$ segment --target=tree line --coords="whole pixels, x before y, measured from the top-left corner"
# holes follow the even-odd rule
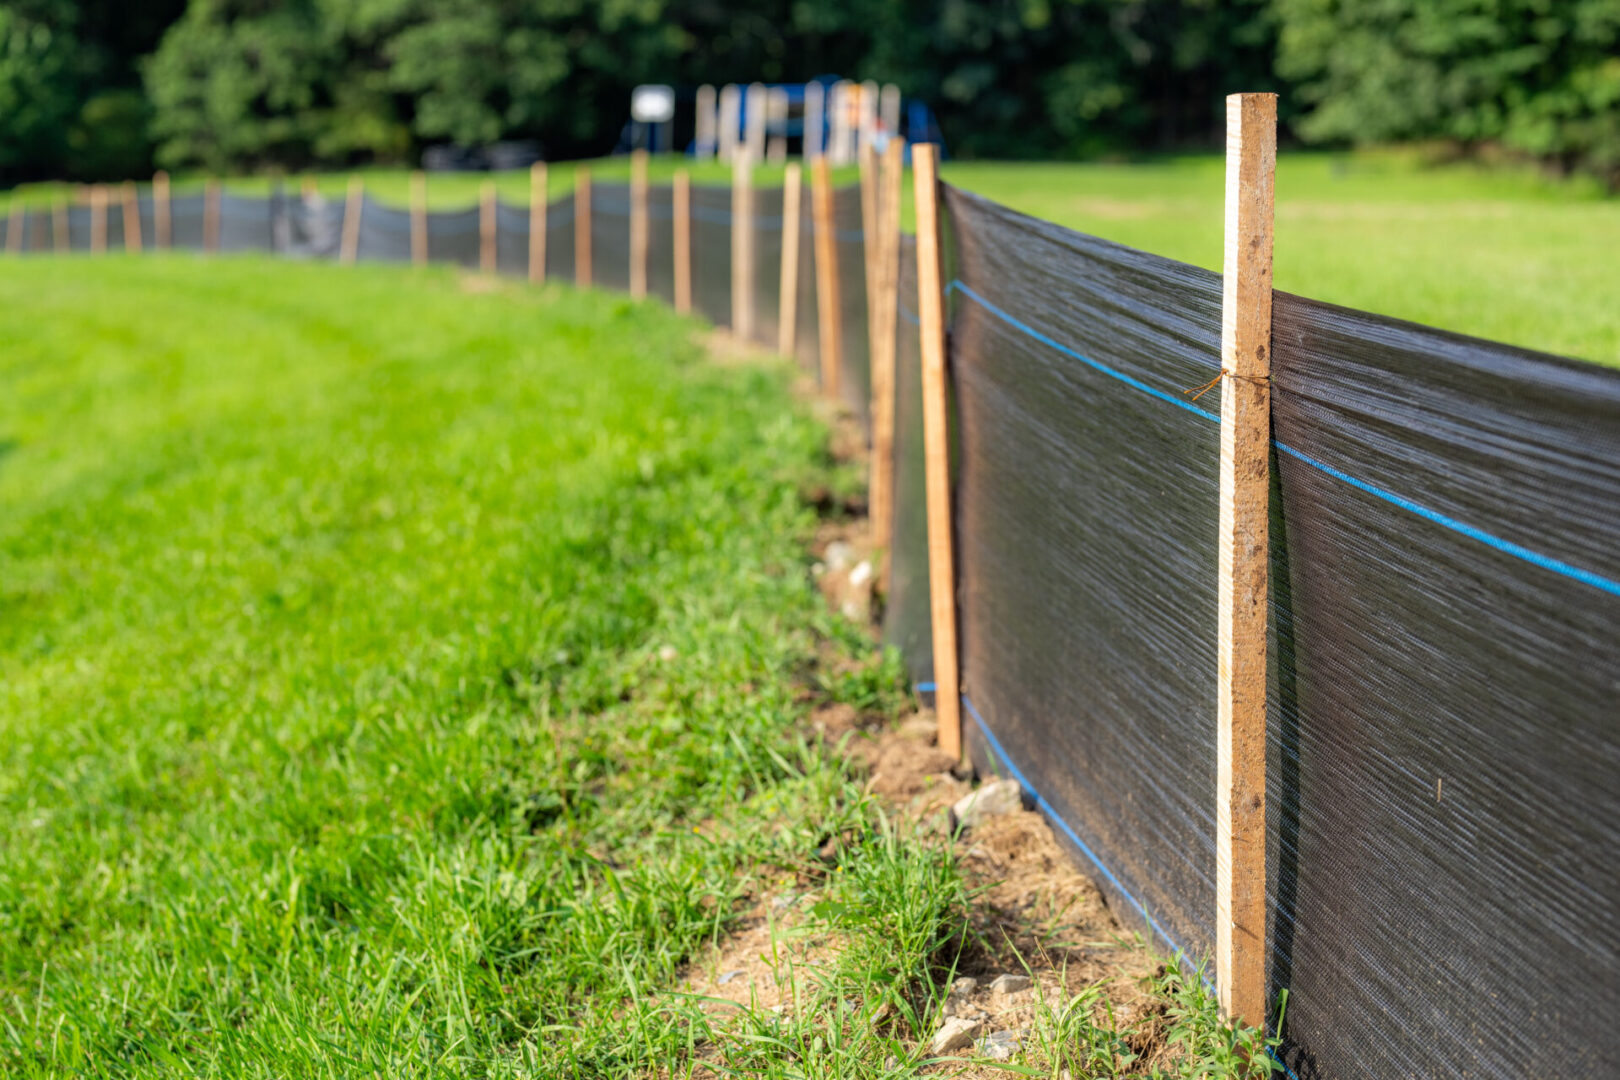
[[[952,153],[962,157],[1059,158],[1213,146],[1220,140],[1223,95],[1237,89],[1279,91],[1286,134],[1312,144],[1442,139],[1463,149],[1495,145],[1620,184],[1620,0],[815,0],[141,0],[0,0],[0,179],[112,179],[148,173],[154,166],[230,171],[409,162],[427,145],[536,138],[553,158],[610,150],[626,115],[629,89],[641,82],[702,83],[799,81],[825,73],[890,82],[933,105]]]

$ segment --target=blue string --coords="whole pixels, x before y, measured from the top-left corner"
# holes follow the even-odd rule
[[[965,692],[959,698],[989,743],[992,750],[1021,788],[1031,794],[1037,808],[1060,828],[1122,896],[1134,906],[1149,926],[1173,951],[1173,957],[1179,966],[1186,967],[1190,962],[1190,956],[1151,915],[1144,905],[1139,902],[1095,853],[1019,769]],[[1267,1053],[1292,1080],[1298,1080],[1293,1070],[1268,1046]],[[934,692],[937,684],[930,682],[916,684],[917,692]],[[1206,975],[1202,980],[1207,991],[1216,992],[1213,984]]]
[[[960,280],[952,280],[946,292],[959,291],[1014,328],[1067,356],[1080,361],[1098,371],[1158,399],[1211,421],[1219,422],[1218,416],[1166,392],[1150,386],[1109,366],[1081,354],[1016,318],[986,299]]]
[[[1426,507],[1404,497],[1349,475],[1283,443],[1272,440],[1277,449],[1347,484],[1429,521],[1549,571],[1563,575],[1610,594],[1620,596],[1620,582],[1547,556]],[[1052,348],[1134,388],[1212,422],[1219,422],[1218,416],[1170,395],[1077,352],[1011,315],[984,298],[960,280],[953,280],[945,292],[959,291],[1014,328]]]

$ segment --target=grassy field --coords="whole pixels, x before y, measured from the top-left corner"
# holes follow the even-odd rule
[[[1620,258],[1620,201],[1581,183],[1553,181],[1521,167],[1427,166],[1413,153],[1326,154],[1286,152],[1280,157],[1277,181],[1276,281],[1279,288],[1311,297],[1545,351],[1620,365]],[[1130,164],[946,163],[944,179],[1038,217],[1217,271],[1220,265],[1224,165],[1215,155]],[[428,186],[431,206],[453,209],[473,204],[483,176],[435,175]],[[408,173],[381,169],[361,173],[377,197],[403,205],[408,201]],[[495,174],[502,196],[516,203],[527,200],[527,174]],[[621,180],[629,174],[623,158],[591,163],[594,176]],[[575,164],[552,166],[552,194],[572,190]],[[58,195],[60,189],[40,185],[12,196],[41,205]],[[726,183],[727,171],[713,163],[696,169],[698,182]],[[318,181],[328,197],[340,197],[346,178],[326,175]],[[232,190],[267,191],[270,179],[231,181]],[[679,161],[664,157],[653,164],[654,178],[668,177]],[[761,184],[780,183],[780,169],[765,167],[757,173]],[[179,180],[180,190],[199,181]]]
[[[0,1061],[7,1076],[548,1076],[629,1074],[682,1054],[693,1030],[647,990],[667,987],[688,952],[717,933],[758,874],[803,862],[831,831],[874,829],[868,808],[842,771],[795,736],[795,685],[824,639],[852,655],[870,650],[826,617],[805,573],[797,481],[821,466],[821,432],[792,409],[780,373],[710,369],[672,315],[603,295],[465,294],[454,274],[181,259],[36,261],[1,269],[0,435],[0,831]],[[947,855],[875,840],[873,890],[932,874],[938,893],[895,911],[915,931],[894,956],[900,974],[915,979],[958,897]],[[879,664],[835,689],[895,706],[897,671]]]
[[[693,1075],[892,1076],[913,1075],[974,922],[954,847],[887,819],[844,760],[801,731],[808,708],[838,701],[891,717],[908,700],[898,664],[825,607],[810,578],[805,543],[816,523],[799,492],[841,480],[822,429],[791,401],[782,369],[705,363],[689,322],[619,297],[469,280],[448,270],[119,256],[0,263],[0,775],[0,1069],[7,1077],[520,1077]],[[682,965],[725,932],[740,905],[784,879],[818,899],[806,918],[841,944],[835,962],[794,987],[795,1009],[722,1026],[678,989]],[[1182,1034],[1175,1075],[1235,1075],[1240,1057],[1202,987],[1170,970],[1157,989]],[[1041,1074],[1122,1075],[1121,1037],[1096,1026],[1094,996],[1044,1012]]]

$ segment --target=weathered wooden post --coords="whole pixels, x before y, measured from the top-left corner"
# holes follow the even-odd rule
[[[779,316],[778,350],[783,356],[794,355],[797,336],[797,300],[798,296],[799,244],[802,230],[801,185],[801,167],[796,161],[786,166],[784,180],[782,240],[778,306]]]
[[[635,149],[631,155],[630,216],[630,245],[629,290],[632,298],[640,299],[645,297],[647,290],[648,268],[647,264],[649,216],[648,197],[648,152],[644,149]]]
[[[133,181],[125,181],[122,187],[123,245],[127,252],[140,253],[144,247],[139,213],[139,206],[136,186]]]
[[[913,146],[914,192],[917,232],[917,266],[920,333],[931,614],[939,749],[958,759],[962,753],[949,458],[942,245],[938,205],[936,148],[932,143]]]
[[[691,284],[691,242],[690,173],[682,168],[675,173],[673,187],[673,284],[675,310],[683,314],[690,313],[692,305]]]
[[[817,312],[822,393],[830,397],[838,397],[842,355],[842,317],[830,167],[831,153],[824,153],[815,158],[812,168],[812,217],[817,289]]]
[[[220,222],[222,205],[222,192],[220,182],[216,179],[210,178],[205,182],[204,197],[204,250],[212,254],[220,250]]]
[[[410,190],[410,233],[412,260],[413,265],[419,267],[427,265],[429,258],[427,227],[426,184],[425,173],[421,170],[416,170],[411,173]]]
[[[71,249],[71,240],[69,228],[68,205],[65,196],[57,196],[52,203],[53,248],[56,252],[65,253]]]
[[[575,191],[575,285],[584,289],[592,284],[593,269],[592,264],[592,232],[591,175],[588,167],[581,167],[576,170]]]
[[[480,237],[480,269],[482,273],[492,275],[497,272],[497,194],[494,180],[487,180],[480,187],[480,198],[479,231]]]
[[[536,162],[531,167],[530,176],[528,276],[531,283],[543,285],[545,278],[545,262],[546,258],[548,203],[547,186],[548,182],[547,167],[544,162]]]
[[[1266,1024],[1266,721],[1269,542],[1269,392],[1271,335],[1273,222],[1277,100],[1275,94],[1240,94],[1227,97],[1227,155],[1223,289],[1218,615],[1217,907],[1216,980],[1221,1007],[1229,1018],[1257,1027]]]
[[[92,254],[101,254],[105,253],[107,240],[108,194],[106,186],[102,184],[94,184],[90,190],[91,223],[90,228],[90,249]]]
[[[340,243],[340,262],[349,266],[357,261],[361,221],[364,200],[363,181],[359,176],[352,176],[349,181],[343,219]]]
[[[172,238],[170,188],[169,175],[161,170],[154,174],[152,184],[152,192],[154,216],[154,244],[157,248],[166,249],[172,246]]]
[[[896,137],[888,140],[877,187],[875,296],[869,301],[869,317],[872,321],[873,458],[870,485],[872,535],[874,548],[883,553],[883,579],[886,592],[893,560],[888,553],[892,543],[896,361],[899,291],[900,213],[903,193],[904,141]]]

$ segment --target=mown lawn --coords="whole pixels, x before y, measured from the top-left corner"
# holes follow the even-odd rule
[[[694,1009],[667,994],[685,957],[724,928],[736,901],[768,875],[823,867],[813,855],[830,834],[862,838],[830,893],[884,912],[882,967],[908,1002],[960,925],[961,895],[949,853],[888,834],[841,765],[795,733],[810,696],[894,711],[903,699],[900,673],[821,606],[802,545],[813,523],[796,492],[826,469],[823,432],[790,402],[785,371],[705,364],[684,320],[607,295],[467,285],[449,272],[147,256],[0,263],[0,784],[0,1072],[9,1077],[636,1076],[689,1057],[702,1032]],[[850,1061],[897,1052],[874,1035]],[[847,665],[834,679],[815,657]]]
[[[1620,365],[1620,258],[1620,201],[1584,183],[1551,180],[1524,166],[1429,165],[1414,152],[1317,153],[1283,149],[1277,177],[1276,281],[1279,288],[1311,297],[1545,351]],[[1224,164],[1215,154],[1125,164],[946,162],[943,179],[1040,218],[1218,271],[1221,259]],[[428,185],[429,204],[441,209],[472,206],[485,175],[435,175]],[[409,199],[409,173],[396,169],[363,170],[369,192],[403,206]],[[493,175],[502,197],[518,204],[527,201],[527,174],[505,173]],[[550,189],[554,198],[572,189],[576,163],[552,165]],[[623,181],[628,174],[627,158],[588,163],[598,178]],[[699,183],[728,183],[728,171],[712,162],[694,171]],[[230,181],[231,190],[267,192],[272,181],[262,177]],[[318,179],[327,197],[340,198],[347,178],[331,174]],[[40,185],[13,196],[43,205],[58,189]],[[671,176],[681,159],[660,156],[651,167],[655,179]],[[761,167],[756,174],[760,184],[780,184],[781,168]],[[854,172],[843,170],[837,182],[854,183]],[[181,178],[177,191],[201,181]]]

